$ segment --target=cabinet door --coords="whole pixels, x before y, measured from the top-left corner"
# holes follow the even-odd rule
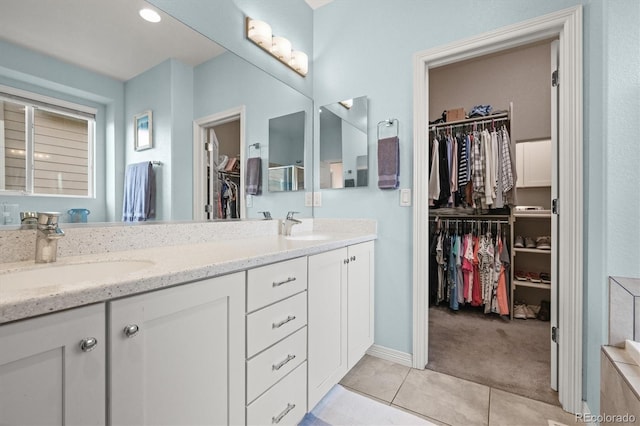
[[[348,254],[349,258],[348,269],[348,359],[348,369],[352,368],[364,355],[374,341],[374,290],[373,286],[374,268],[374,242],[368,242],[348,247]]]
[[[552,161],[551,152],[551,140],[543,140],[539,141],[524,142],[516,144],[516,164],[518,176],[517,187],[534,187],[551,186],[551,165]]]
[[[105,313],[103,304],[98,304],[0,326],[0,425],[104,425],[106,417],[105,404],[105,347]],[[88,338],[95,339],[96,345],[91,345]],[[80,346],[86,340],[84,351]]]
[[[114,425],[197,425],[244,424],[244,393],[245,381],[244,358],[245,345],[244,334],[245,274],[244,272],[131,297],[109,303],[110,375],[110,421]]]
[[[308,260],[308,361],[308,409],[311,410],[318,402],[348,371],[347,362],[347,248],[310,256]]]

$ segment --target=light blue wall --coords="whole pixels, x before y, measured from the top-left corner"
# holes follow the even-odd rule
[[[308,96],[312,96],[312,86],[313,72],[311,63],[313,56],[313,11],[303,0],[274,0],[266,1],[244,0],[150,0],[150,2],[216,42]],[[283,36],[290,40],[294,49],[305,52],[310,59],[309,72],[306,78],[300,76],[245,38],[245,16],[247,16],[270,23],[274,35]]]
[[[92,210],[88,221],[95,222],[110,220],[118,202],[112,189],[118,180],[118,172],[122,170],[123,150],[121,146],[124,124],[123,119],[124,87],[122,82],[97,74],[32,51],[4,42],[0,41],[0,84],[9,86],[39,94],[97,108],[95,165],[96,191],[94,199],[84,198],[51,197],[33,196],[26,197],[0,196],[0,203],[19,204],[20,211],[29,210],[41,211],[45,210],[66,212],[70,207],[84,207]]]
[[[129,123],[126,129],[126,151],[125,160],[126,164],[148,161],[160,161],[162,165],[154,167],[156,175],[156,220],[187,220],[192,218],[192,143],[193,99],[193,68],[174,59],[169,59],[126,82],[125,87],[125,113]],[[152,110],[153,138],[153,149],[134,151],[133,116],[148,110]]]
[[[448,2],[438,0],[418,1],[353,0],[332,2],[314,12],[314,101],[318,106],[360,94],[367,94],[370,100],[369,148],[371,171],[377,171],[375,136],[377,122],[392,117],[400,120],[401,162],[400,187],[412,187],[413,70],[411,57],[414,53],[575,5],[584,4],[584,160],[585,232],[584,258],[585,318],[584,350],[585,396],[592,411],[599,411],[599,347],[606,341],[607,301],[607,275],[640,276],[640,222],[638,218],[640,195],[638,190],[640,155],[632,129],[632,123],[637,124],[640,112],[638,79],[640,40],[637,23],[640,16],[640,4],[633,0],[610,2],[603,0],[543,0],[535,2],[520,0],[482,2],[467,0]],[[376,180],[373,175],[369,188],[323,191],[323,207],[314,209],[314,217],[372,217],[379,221],[379,238],[376,247],[376,344],[412,353],[412,246],[411,209],[399,207],[397,191],[381,191],[376,188]],[[452,31],[452,21],[469,25],[455,25]],[[371,54],[353,54],[365,50]]]
[[[310,167],[311,163],[312,125],[311,121],[313,104],[311,99],[270,76],[232,53],[226,53],[194,68],[194,86],[198,88],[194,96],[194,114],[197,119],[244,105],[246,106],[245,141],[247,145],[260,143],[260,154],[255,150],[246,148],[247,158],[259,155],[262,159],[262,195],[253,197],[253,207],[247,207],[247,217],[256,218],[262,216],[257,213],[266,210],[271,211],[274,218],[284,218],[289,210],[299,211],[301,217],[311,217],[312,211],[310,207],[304,207],[304,191],[271,193],[266,190],[267,182],[269,119],[300,111],[305,111],[305,164]]]

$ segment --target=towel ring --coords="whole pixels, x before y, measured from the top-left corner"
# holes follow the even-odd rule
[[[398,119],[392,118],[378,122],[377,127],[377,139],[380,140],[380,129],[383,124],[386,127],[390,127],[394,125],[394,122],[396,127],[396,132],[395,137],[399,137],[399,123]]]

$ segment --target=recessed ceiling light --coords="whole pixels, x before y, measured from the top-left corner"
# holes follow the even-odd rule
[[[149,22],[156,23],[161,21],[161,18],[159,14],[155,11],[151,9],[146,8],[139,10],[139,15],[144,19]]]

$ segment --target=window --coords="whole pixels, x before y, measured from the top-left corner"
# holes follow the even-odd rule
[[[0,92],[0,193],[93,197],[93,153],[95,141],[95,111],[65,102],[36,95],[30,98],[23,96],[28,92],[21,92],[20,96],[10,93]]]

